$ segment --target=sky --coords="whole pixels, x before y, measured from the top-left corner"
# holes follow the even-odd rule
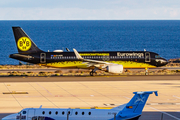
[[[0,0],[0,20],[180,20],[180,0]]]

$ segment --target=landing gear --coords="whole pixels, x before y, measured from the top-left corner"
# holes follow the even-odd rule
[[[91,71],[90,74],[90,76],[93,76],[93,71]]]
[[[93,69],[90,73],[90,76],[94,76],[96,74],[97,76],[97,72],[93,72]]]
[[[97,70],[99,69],[97,68],[95,68],[90,72],[90,76],[94,76],[94,73],[97,74],[96,71]]]
[[[145,75],[148,75],[148,68],[145,68]]]

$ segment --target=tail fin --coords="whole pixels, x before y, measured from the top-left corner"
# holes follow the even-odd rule
[[[37,52],[41,52],[43,51],[39,49],[36,45],[31,39],[23,30],[22,28],[18,27],[12,27],[16,43],[17,47],[19,53],[32,53]]]
[[[144,91],[142,92],[132,92],[135,94],[131,100],[130,99],[129,103],[126,104],[122,110],[123,111],[121,111],[117,114],[122,117],[130,117],[132,115],[137,115],[135,116],[141,115],[143,109],[149,96],[149,94],[155,93],[156,96],[158,96],[158,95],[157,91]]]

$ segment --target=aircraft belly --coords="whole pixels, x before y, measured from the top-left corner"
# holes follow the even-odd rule
[[[81,116],[83,115],[75,115],[77,116],[73,115],[71,116],[69,116],[69,120],[109,120],[114,119],[113,116],[109,116],[109,117],[105,115],[99,116],[87,115]]]
[[[43,65],[51,67],[64,68],[80,68],[85,69],[90,68],[86,65],[87,64],[82,62],[82,61],[64,61],[60,62],[56,62],[44,64],[41,65]]]
[[[145,63],[140,62],[128,61],[110,61],[110,63],[119,64],[123,65],[123,68],[155,68],[156,66]]]
[[[85,63],[81,61],[62,61],[60,62],[56,62],[44,64],[40,64],[42,65],[51,67],[62,68],[78,68],[85,69],[89,69],[93,66],[88,66],[87,63]],[[118,64],[123,65],[123,68],[155,68],[156,66],[141,62],[127,61],[105,61],[107,62],[115,64]]]

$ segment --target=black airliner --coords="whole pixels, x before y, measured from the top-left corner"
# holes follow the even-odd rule
[[[91,77],[96,71],[97,70],[103,70],[107,72],[114,73],[121,73],[123,72],[123,68],[153,68],[163,66],[167,64],[167,60],[161,57],[156,53],[147,51],[100,51],[96,52],[92,51],[84,52],[77,52],[75,48],[74,50],[73,48],[74,52],[67,51],[65,52],[61,50],[56,50],[52,52],[46,52],[39,49],[36,45],[24,31],[19,27],[12,27],[17,47],[19,53],[12,54],[8,57],[15,59],[30,63],[42,65],[51,67],[64,68],[76,68],[89,69],[93,69],[90,73]]]

